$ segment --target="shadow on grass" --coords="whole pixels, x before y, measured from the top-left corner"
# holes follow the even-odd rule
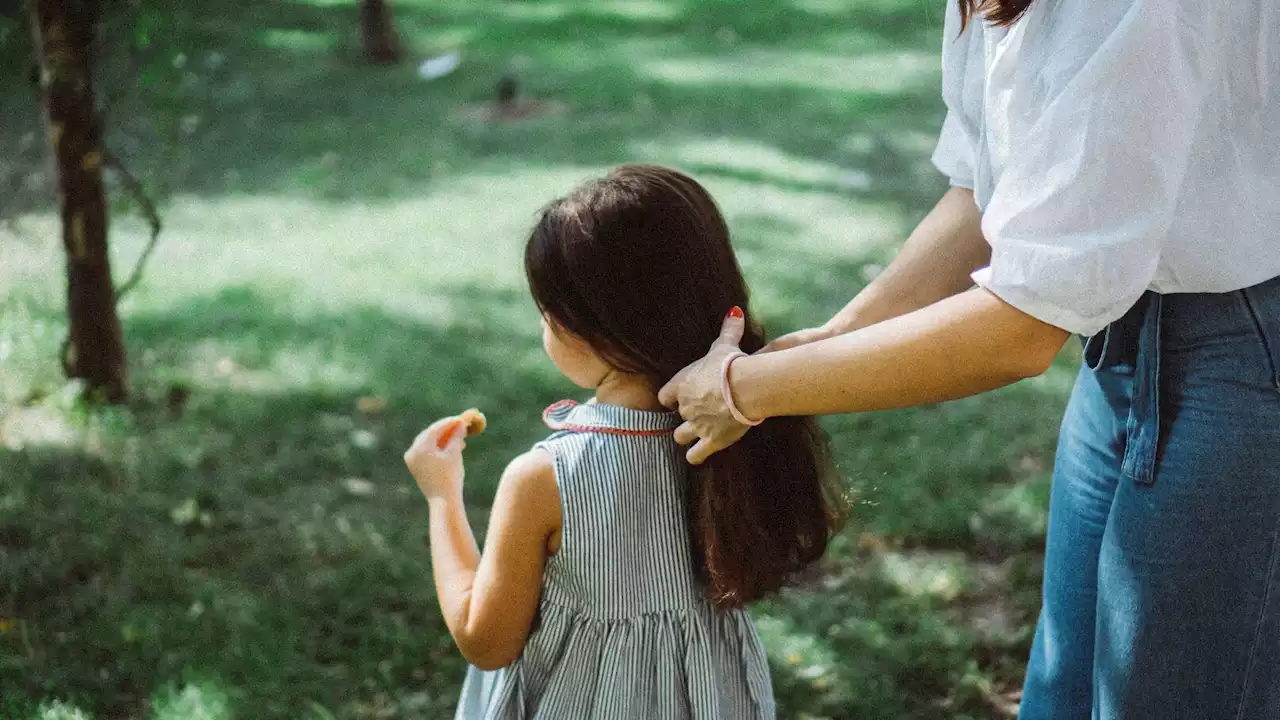
[[[147,49],[107,48],[100,91],[110,98],[111,144],[149,184],[165,194],[301,194],[333,199],[386,199],[421,193],[463,171],[529,165],[606,165],[644,158],[653,148],[688,138],[727,137],[771,147],[798,158],[874,171],[874,184],[856,192],[918,204],[920,172],[905,175],[892,171],[897,137],[933,135],[942,116],[933,59],[899,65],[902,57],[929,58],[935,54],[941,18],[916,2],[780,3],[768,2],[652,3],[670,12],[628,12],[625,3],[486,2],[481,4],[400,2],[394,5],[403,33],[419,55],[464,44],[463,66],[438,82],[421,82],[410,62],[392,69],[363,66],[350,46],[356,24],[355,7],[272,0],[231,9],[227,3],[162,3],[154,9],[156,42]],[[51,202],[35,93],[12,79],[3,88],[12,118],[0,130],[0,146],[11,151],[15,191],[27,180],[17,170],[30,171],[29,208]],[[461,109],[490,99],[499,76],[514,64],[527,92],[567,105],[567,114],[518,124],[488,125],[458,118]],[[852,149],[842,141],[862,135],[875,141]],[[157,66],[154,78],[140,84],[137,75]]]
[[[555,400],[564,387],[551,372],[522,371],[507,360],[536,348],[529,339],[442,330],[369,310],[307,318],[295,317],[286,305],[244,288],[176,308],[172,315],[131,318],[133,350],[176,368],[189,367],[211,341],[227,341],[237,361],[219,381],[191,386],[180,418],[161,402],[172,388],[143,384],[133,407],[118,416],[97,453],[48,447],[0,451],[3,482],[0,523],[0,617],[15,619],[22,628],[1,639],[13,651],[0,678],[0,696],[36,698],[54,695],[109,717],[132,716],[158,684],[199,671],[221,679],[239,716],[294,718],[308,700],[346,717],[373,716],[375,705],[393,703],[408,717],[442,717],[453,700],[462,666],[435,607],[425,537],[425,507],[399,461],[400,451],[429,419],[460,410],[460,395],[490,412],[491,429],[469,449],[470,496],[486,508],[499,471],[508,458],[486,449],[523,446],[546,433],[530,408]],[[384,389],[385,410],[359,413],[356,400],[376,387],[308,382],[313,389],[290,388],[277,359],[310,349],[337,354],[355,348]],[[477,291],[470,299],[481,314],[502,302]]]
[[[399,451],[429,419],[475,404],[489,412],[492,426],[469,449],[469,495],[480,522],[501,468],[515,452],[546,434],[535,411],[569,390],[542,355],[536,335],[491,332],[485,317],[517,303],[510,293],[464,287],[455,299],[472,324],[444,329],[368,307],[330,314],[302,314],[285,299],[241,286],[128,320],[133,353],[171,374],[143,374],[135,403],[84,448],[33,447],[0,451],[5,481],[0,496],[0,615],[21,624],[6,636],[0,693],[8,698],[65,699],[104,718],[144,715],[162,687],[189,677],[214,678],[233,714],[257,717],[448,717],[463,667],[435,607],[425,538],[425,508],[399,462]],[[939,409],[873,416],[830,424],[843,463],[868,505],[839,544],[821,578],[758,609],[774,665],[785,716],[850,717],[894,711],[894,717],[932,717],[942,697],[958,714],[987,708],[978,672],[1026,649],[1018,627],[985,634],[966,629],[967,618],[946,613],[968,599],[1028,586],[1035,578],[984,589],[964,563],[937,571],[894,571],[885,558],[912,557],[891,538],[922,521],[914,499],[866,486],[866,475],[882,471],[907,485],[944,468],[950,477],[919,491],[950,487],[964,512],[984,513],[974,479],[1005,472],[1007,458],[953,452],[973,442],[977,416],[1028,401],[1010,397],[974,407],[968,427]],[[889,451],[905,437],[936,437],[939,448],[926,451]],[[190,393],[178,416],[165,403],[175,384]],[[373,393],[387,401],[385,409],[362,414],[357,399]],[[904,506],[887,530],[882,505],[892,498]],[[338,372],[313,369],[324,357],[351,364]],[[888,547],[868,550],[865,540],[884,534]],[[913,590],[911,577],[943,578]],[[972,537],[944,540],[971,549]]]
[[[462,666],[435,608],[424,539],[425,509],[399,462],[400,450],[428,420],[475,404],[489,412],[491,427],[469,450],[469,497],[481,520],[504,462],[543,434],[537,411],[572,390],[541,355],[531,307],[521,293],[464,286],[446,291],[460,321],[447,327],[370,304],[319,312],[271,289],[266,281],[158,303],[125,318],[138,387],[133,407],[99,421],[109,427],[92,442],[0,450],[0,616],[17,622],[0,636],[0,696],[21,704],[60,696],[106,717],[159,715],[197,685],[244,717],[448,717]],[[149,4],[163,19],[148,50],[113,50],[100,85],[111,106],[112,146],[131,160],[135,173],[166,194],[288,196],[371,203],[438,191],[460,175],[557,166],[599,166],[646,158],[681,165],[710,181],[887,206],[901,236],[945,184],[923,162],[942,114],[934,68],[941,12],[913,0],[762,0],[674,3],[394,1],[402,34],[419,57],[461,46],[464,64],[446,79],[422,83],[411,65],[371,69],[354,59],[355,4],[267,1],[246,6],[220,2]],[[983,397],[926,409],[826,419],[842,466],[861,503],[820,576],[758,609],[785,717],[999,718],[988,695],[1016,684],[1035,601],[1050,452],[1073,363],[1065,361],[1047,377]],[[824,321],[893,255],[890,247],[822,247],[795,219],[762,211],[732,217],[735,238],[766,324],[780,332]],[[489,98],[499,75],[511,66],[535,97],[565,103],[566,113],[508,126],[479,124],[457,114]],[[0,157],[40,167],[43,141],[33,93],[4,72],[0,150],[26,148]],[[158,63],[169,70],[139,87],[134,70]],[[36,177],[33,206],[46,208],[51,195]],[[361,397],[381,397],[386,409],[361,412]]]

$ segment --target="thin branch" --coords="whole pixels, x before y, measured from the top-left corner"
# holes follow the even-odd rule
[[[140,281],[144,267],[156,245],[162,229],[162,223],[156,205],[146,193],[142,185],[131,173],[119,158],[109,151],[104,151],[104,164],[117,174],[124,188],[137,204],[142,214],[150,226],[151,236],[128,278],[119,288],[116,293],[117,304]]]

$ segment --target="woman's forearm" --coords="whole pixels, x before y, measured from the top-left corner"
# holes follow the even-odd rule
[[[911,234],[895,259],[860,293],[825,325],[834,333],[845,333],[908,313],[964,291],[972,286],[970,274],[990,261],[990,247],[981,232],[981,217],[970,189],[952,187]]]
[[[984,289],[972,289],[919,310],[846,334],[791,349],[741,358],[731,366],[730,385],[737,406],[749,417],[763,417],[858,412],[915,406],[964,397],[1001,387],[1044,372],[1068,338],[1067,332],[1030,317]]]

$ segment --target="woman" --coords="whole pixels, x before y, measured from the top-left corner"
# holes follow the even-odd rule
[[[743,321],[732,317],[707,357],[683,370],[662,390],[661,399],[685,418],[675,435],[695,464],[738,439],[761,417],[871,411],[939,402],[997,388],[1044,372],[1072,333],[1086,339],[1085,358],[1062,425],[1050,504],[1043,603],[1026,678],[1021,718],[1280,719],[1280,182],[1280,4],[1270,0],[1206,3],[1190,0],[950,0],[945,29],[943,90],[948,112],[934,161],[953,186],[916,229],[893,264],[824,326],[783,337],[764,353],[741,357],[735,344]]]

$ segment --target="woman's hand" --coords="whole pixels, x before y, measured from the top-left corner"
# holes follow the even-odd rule
[[[438,420],[418,435],[404,456],[404,460],[422,492],[428,501],[441,498],[453,499],[461,496],[464,473],[462,451],[465,447],[466,432],[461,417],[456,416]]]
[[[792,332],[782,336],[765,345],[759,352],[765,353],[784,350],[808,344],[833,337],[840,333],[826,325],[804,329]]]
[[[725,357],[740,352],[739,346],[745,327],[745,320],[741,310],[735,306],[726,317],[720,335],[713,343],[707,355],[677,373],[659,392],[658,399],[666,407],[678,410],[685,422],[675,430],[675,441],[683,446],[698,440],[686,454],[688,462],[695,465],[701,464],[711,455],[739,440],[750,427],[734,420],[722,392],[721,373]]]

